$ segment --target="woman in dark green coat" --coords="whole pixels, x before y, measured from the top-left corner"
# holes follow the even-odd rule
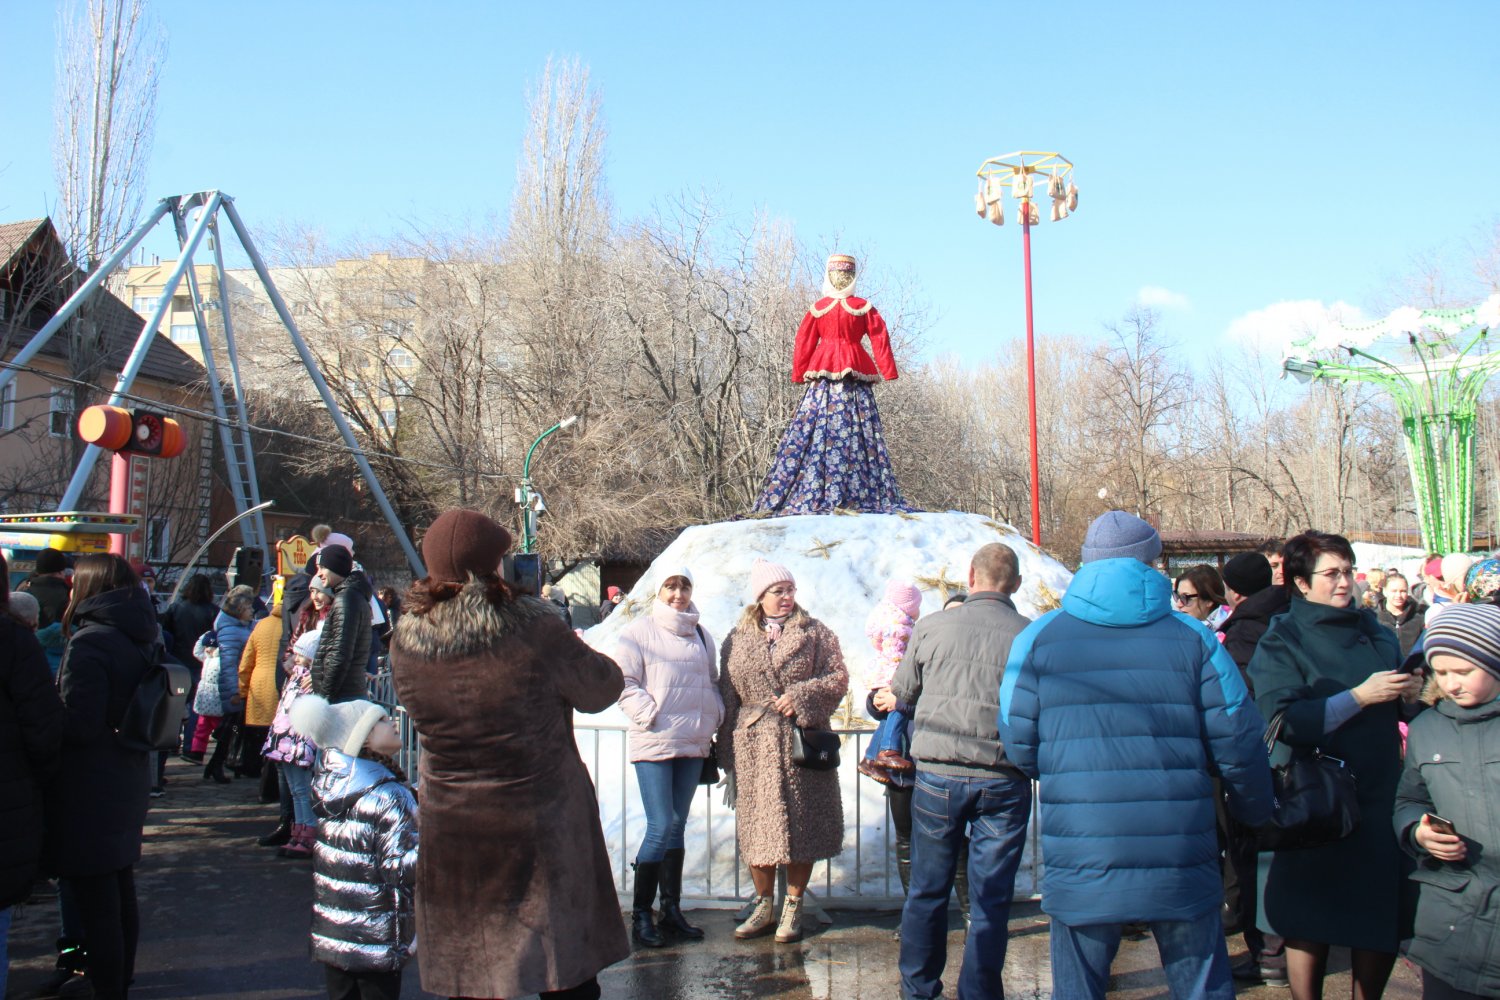
[[[1403,877],[1402,855],[1391,827],[1400,768],[1400,700],[1417,696],[1421,679],[1396,671],[1401,656],[1395,633],[1379,624],[1373,612],[1353,605],[1353,549],[1342,536],[1310,531],[1289,539],[1284,549],[1284,575],[1292,597],[1289,612],[1275,618],[1248,666],[1260,711],[1267,719],[1286,708],[1281,741],[1295,747],[1317,747],[1346,761],[1357,777],[1361,822],[1349,838],[1326,846],[1260,854],[1258,878],[1260,929],[1285,937],[1292,1000],[1319,1000],[1330,944],[1350,947],[1356,996],[1372,1000],[1382,994],[1394,964],[1399,941],[1398,911]]]

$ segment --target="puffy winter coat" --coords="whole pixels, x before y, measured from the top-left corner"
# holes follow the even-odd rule
[[[698,623],[699,614],[695,606],[680,612],[657,599],[650,615],[633,621],[620,635],[614,657],[625,678],[619,704],[631,720],[628,742],[629,757],[632,762],[705,757],[723,717],[723,703],[717,687],[712,638]]]
[[[366,698],[368,688],[368,665],[373,636],[372,629],[371,588],[362,570],[356,569],[334,589],[334,598],[323,624],[322,636],[311,670],[313,692],[334,703]]]
[[[225,712],[229,711],[231,700],[240,695],[240,662],[251,633],[250,624],[221,611],[215,619],[213,629],[218,641],[219,657],[218,690]],[[199,654],[195,647],[195,655]]]
[[[42,787],[58,769],[63,727],[63,709],[43,651],[29,631],[0,610],[0,909],[27,900],[36,877],[43,838]]]
[[[50,873],[67,877],[109,874],[134,864],[140,859],[142,830],[148,806],[153,755],[121,746],[114,734],[153,654],[151,647],[161,641],[151,598],[136,584],[99,594],[82,602],[75,610],[70,637],[57,683],[64,708],[64,735],[60,767],[46,794],[48,839],[44,849],[44,866]]]
[[[1010,598],[997,592],[977,592],[958,607],[919,620],[891,686],[892,694],[915,711],[911,752],[924,770],[953,775],[1023,777],[1008,760],[996,727],[1001,683],[1014,638],[1026,628],[1030,621],[1016,610]]]
[[[1500,700],[1466,709],[1445,698],[1410,723],[1405,762],[1397,793],[1393,825],[1400,845],[1420,863],[1409,877],[1419,885],[1414,932],[1407,956],[1440,979],[1462,991],[1483,996],[1500,996],[1500,830],[1500,799],[1495,795],[1500,769]],[[1411,837],[1423,814],[1430,811],[1450,820],[1467,843],[1467,858],[1459,863],[1437,862]]]
[[[277,604],[270,615],[255,624],[240,656],[238,688],[245,697],[244,724],[248,726],[269,726],[275,714],[278,700],[277,665],[280,640],[283,631],[282,606]]]
[[[866,621],[865,632],[875,651],[874,660],[866,672],[864,684],[869,690],[889,686],[907,648],[915,621],[912,617],[889,601],[883,600],[876,604]]]
[[[837,856],[842,848],[844,825],[838,771],[811,771],[792,762],[792,720],[767,706],[783,692],[793,700],[796,725],[825,728],[848,689],[848,676],[838,638],[830,628],[798,610],[784,625],[780,638],[772,645],[756,622],[742,620],[721,646],[720,690],[727,714],[717,739],[720,764],[735,774],[737,786],[736,823],[743,859],[756,866],[811,861]]]
[[[1270,819],[1273,799],[1261,718],[1236,667],[1212,633],[1191,617],[1171,611],[1171,585],[1164,575],[1134,559],[1118,558],[1085,563],[1074,577],[1059,609],[1035,621],[1013,643],[1000,694],[1000,733],[1009,761],[1042,782],[1043,908],[1069,926],[1141,920],[1189,920],[1218,909],[1222,901],[1213,773],[1220,775],[1236,818],[1256,826]]]
[[[412,791],[384,765],[330,748],[320,752],[311,787],[313,807],[320,819],[314,853],[313,957],[320,962],[350,972],[388,971],[402,968],[409,959],[415,933],[414,904],[418,850],[418,809]]]

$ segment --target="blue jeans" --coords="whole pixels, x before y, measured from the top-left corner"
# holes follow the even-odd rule
[[[1172,997],[1177,1000],[1231,1000],[1235,995],[1220,914],[1216,908],[1190,921],[1149,921]],[[1122,925],[1116,924],[1069,926],[1054,918],[1051,922],[1050,947],[1054,996],[1104,1000],[1112,963],[1120,944]]]
[[[13,908],[8,906],[0,909],[0,997],[6,997],[8,977],[8,936],[12,922]]]
[[[876,731],[869,740],[865,757],[872,760],[882,751],[891,750],[906,755],[909,744],[910,717],[897,710],[891,710],[879,724]]]
[[[911,884],[901,918],[899,967],[903,1000],[928,1000],[942,995],[941,977],[947,958],[948,909],[959,851],[967,826],[970,838],[968,869],[971,921],[957,987],[957,1000],[992,1000],[1004,997],[1002,974],[1008,940],[1009,913],[1031,810],[1032,793],[1030,781],[1007,776],[959,778],[918,769],[912,801]]]
[[[661,861],[668,850],[684,848],[684,829],[703,768],[703,757],[691,758],[677,758],[661,761],[639,761],[634,763],[647,823],[646,832],[636,858],[637,863]]]
[[[278,766],[287,783],[291,796],[293,808],[293,823],[316,826],[318,820],[312,806],[310,793],[311,783],[311,769],[290,763],[282,763]]]

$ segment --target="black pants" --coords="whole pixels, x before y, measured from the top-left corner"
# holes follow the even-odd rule
[[[244,777],[258,777],[262,774],[263,760],[261,752],[269,730],[268,726],[252,726],[242,724],[239,731],[239,738],[237,771]]]
[[[132,867],[128,867],[112,873],[96,876],[70,877],[68,881],[75,898],[86,944],[88,973],[97,1000],[114,1000],[125,997],[128,984],[132,980],[139,933],[139,919]]]
[[[1422,1000],[1481,1000],[1481,995],[1460,990],[1439,979],[1424,968],[1422,974]]]
[[[380,972],[350,972],[325,965],[327,987],[330,1000],[399,1000],[401,990],[402,970]]]
[[[601,991],[597,981],[597,977],[592,977],[588,980],[566,990],[552,991],[544,991],[539,994],[540,1000],[600,1000]],[[467,1000],[467,998],[456,997],[451,1000]]]

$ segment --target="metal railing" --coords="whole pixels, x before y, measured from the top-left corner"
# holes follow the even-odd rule
[[[817,863],[811,884],[823,900],[836,900],[840,906],[898,907],[903,897],[894,859],[894,830],[882,795],[867,795],[876,784],[858,774],[857,765],[874,730],[837,729],[844,739],[838,773],[847,827],[852,827],[853,837],[838,857]],[[630,864],[646,830],[638,788],[627,750],[627,728],[621,725],[574,724],[578,751],[593,782],[617,890],[625,894],[631,889]],[[721,803],[722,789],[703,785],[694,800],[687,827],[688,862],[683,896],[696,902],[737,902],[747,897],[747,869],[740,856],[733,811]],[[370,699],[390,707],[402,733],[402,749],[398,759],[412,782],[417,780],[418,739],[413,725],[397,701],[388,670],[370,678]],[[1042,869],[1035,787],[1033,783],[1033,810],[1029,822],[1026,849],[1017,881],[1017,897],[1037,897]],[[872,808],[879,808],[878,838],[871,844],[868,814]]]

